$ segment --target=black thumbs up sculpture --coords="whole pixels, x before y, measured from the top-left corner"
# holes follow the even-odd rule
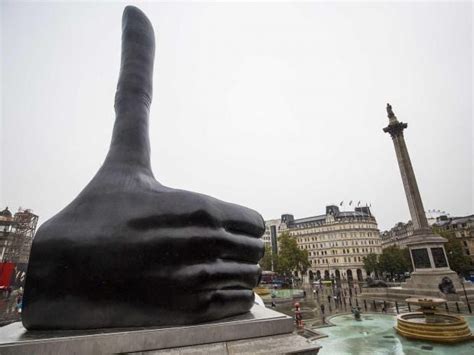
[[[33,242],[25,285],[22,320],[26,329],[88,329],[95,328],[193,324],[247,312],[254,303],[252,288],[258,284],[260,269],[257,263],[263,254],[263,243],[259,238],[264,232],[263,218],[253,210],[221,201],[205,195],[165,187],[155,179],[151,170],[148,130],[148,118],[152,95],[152,79],[154,56],[154,35],[152,25],[143,13],[135,7],[128,7],[124,10],[122,28],[122,62],[115,100],[116,119],[110,149],[103,165],[92,180],[70,204],[40,227]]]

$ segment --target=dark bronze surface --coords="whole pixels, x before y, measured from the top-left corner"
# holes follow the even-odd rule
[[[122,61],[115,102],[116,119],[110,149],[103,165],[91,181],[71,203],[40,227],[33,242],[25,287],[22,319],[26,329],[91,329],[95,328],[190,324],[217,319],[246,312],[252,307],[254,299],[252,288],[258,284],[260,269],[257,263],[263,254],[263,244],[259,237],[264,233],[264,222],[261,216],[253,210],[196,193],[164,187],[155,179],[151,170],[148,131],[148,118],[152,95],[152,80],[154,56],[154,33],[151,23],[141,11],[134,7],[126,7],[122,22]]]
[[[448,266],[443,247],[433,247],[435,248],[431,248],[431,252],[435,268],[443,268],[448,267]]]
[[[386,106],[386,107],[388,118],[396,118],[391,105],[388,102]]]
[[[443,277],[441,282],[438,286],[439,289],[442,293],[447,294],[456,294],[456,290],[452,281],[449,277],[445,276],[447,277]]]
[[[411,249],[412,258],[414,265],[416,269],[421,268],[431,268],[431,263],[429,257],[427,248],[418,248],[414,249]]]

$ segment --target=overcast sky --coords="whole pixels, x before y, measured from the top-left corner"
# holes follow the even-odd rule
[[[154,25],[157,42],[150,135],[153,171],[160,182],[168,186],[200,192],[258,210],[267,220],[289,212],[300,218],[325,213],[325,205],[352,201],[370,204],[382,230],[410,218],[392,141],[382,130],[388,122],[384,105],[390,101],[399,120],[409,123],[405,136],[426,210],[435,208],[456,215],[473,214],[472,25],[472,3],[409,3],[154,3],[137,3]],[[78,194],[102,164],[109,146],[114,119],[113,103],[120,62],[121,16],[125,3],[2,3],[1,179],[0,206],[31,208],[40,216],[40,224],[58,212]]]

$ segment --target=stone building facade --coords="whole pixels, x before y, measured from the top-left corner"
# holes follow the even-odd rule
[[[392,246],[397,246],[400,248],[405,248],[409,239],[413,234],[414,230],[412,222],[408,221],[407,223],[399,222],[394,227],[387,231],[381,233],[381,240],[382,249]]]
[[[341,280],[361,281],[368,276],[363,267],[363,258],[370,253],[380,254],[382,249],[380,235],[376,220],[368,207],[356,207],[354,211],[340,211],[337,206],[331,205],[326,207],[326,213],[322,215],[297,219],[291,214],[282,215],[278,233],[287,232],[296,239],[298,246],[302,249],[308,251],[311,266],[306,275],[298,275],[310,280],[335,278]]]
[[[281,222],[281,220],[279,219],[275,219],[271,220],[265,221],[265,231],[263,236],[262,237],[263,242],[267,247],[267,245],[271,247],[273,253],[276,254],[278,253],[278,239]]]
[[[449,217],[445,215],[441,215],[433,219],[434,220],[430,224],[433,229],[439,229],[451,232],[459,239],[463,246],[463,250],[465,255],[469,256],[474,264],[474,215],[470,215],[462,217]],[[408,221],[407,223],[400,222],[388,231],[381,232],[382,246],[383,249],[390,246],[398,246],[401,248],[405,248],[407,243],[414,232],[412,221]]]
[[[472,262],[474,263],[474,215],[470,215],[462,217],[457,217],[439,216],[434,224],[433,223],[433,228],[437,228],[448,231],[453,233],[458,240],[462,243],[464,254],[470,257]]]

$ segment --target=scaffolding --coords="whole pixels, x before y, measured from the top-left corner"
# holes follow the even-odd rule
[[[6,209],[0,212],[0,262],[11,262],[17,264],[27,264],[32,243],[38,220],[38,216],[32,213],[31,209],[19,209],[13,216],[7,207]]]

